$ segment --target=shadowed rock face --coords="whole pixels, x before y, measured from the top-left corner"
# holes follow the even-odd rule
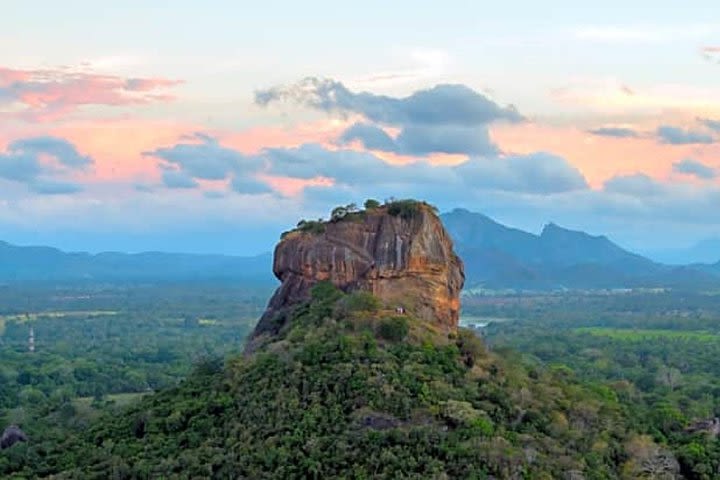
[[[283,325],[278,319],[286,309],[310,298],[310,289],[319,281],[329,281],[346,292],[360,290],[370,291],[388,307],[403,306],[408,313],[449,330],[457,328],[459,312],[459,294],[464,282],[463,264],[453,250],[452,242],[438,217],[430,207],[422,205],[416,213],[408,218],[390,215],[385,208],[369,210],[361,217],[326,223],[325,233],[305,233],[296,231],[289,234],[276,246],[274,257],[274,274],[282,283],[271,299],[267,309],[257,326],[253,336],[276,333]]]
[[[19,442],[26,442],[28,439],[24,432],[18,427],[13,425],[5,429],[5,430],[0,438],[0,450],[10,448],[15,444]]]

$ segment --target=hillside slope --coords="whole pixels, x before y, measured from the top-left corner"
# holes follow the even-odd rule
[[[18,446],[0,473],[53,478],[242,478],[265,479],[308,478],[522,478],[545,479],[570,478],[639,478],[641,460],[626,445],[648,439],[630,433],[621,406],[611,391],[585,389],[560,370],[526,367],[514,355],[490,353],[473,333],[441,334],[423,321],[382,311],[367,293],[345,295],[327,283],[314,287],[311,300],[296,308],[288,328],[252,357],[234,359],[223,369],[214,364],[200,365],[196,374],[177,388],[144,398],[123,415],[107,417],[88,430],[53,445],[35,441]],[[666,459],[668,452],[658,445],[652,450]],[[666,472],[674,474],[675,463],[669,461]]]

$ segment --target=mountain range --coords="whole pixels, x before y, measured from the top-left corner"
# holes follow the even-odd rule
[[[720,285],[720,262],[679,266],[662,264],[623,249],[605,236],[594,236],[581,231],[568,230],[553,223],[547,224],[539,235],[506,226],[485,215],[462,209],[456,209],[440,216],[454,241],[456,250],[464,261],[468,288],[544,290],[652,287],[703,288]],[[0,241],[0,282],[115,281],[168,281],[219,280],[271,284],[276,281],[270,272],[271,253],[250,257],[149,252],[133,254],[110,252],[96,254],[64,252],[55,248],[16,246]]]
[[[651,287],[679,287],[688,288],[714,285],[720,282],[720,264],[709,265],[675,266],[664,265],[623,249],[604,236],[594,236],[583,232],[566,229],[552,223],[546,225],[539,235],[505,226],[482,214],[462,209],[456,209],[440,216],[454,241],[457,252],[464,259],[468,287],[530,289],[534,290]]]
[[[720,237],[713,237],[704,239],[697,243],[685,248],[668,249],[651,251],[647,252],[647,255],[658,261],[669,264],[677,264],[712,263],[717,262],[720,257]]]
[[[233,280],[274,283],[270,268],[273,259],[269,253],[257,256],[248,257],[151,252],[132,254],[109,252],[96,254],[82,253],[69,253],[50,247],[28,246],[17,246],[0,241],[0,281],[5,282],[70,281],[150,281],[171,280],[175,281],[210,280]]]

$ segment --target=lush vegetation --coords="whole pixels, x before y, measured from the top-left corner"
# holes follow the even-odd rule
[[[429,207],[434,210],[436,208],[424,202],[411,199],[398,200],[392,199],[387,201],[385,205],[390,215],[397,216],[406,219],[410,219],[419,214],[419,213],[423,207]]]
[[[450,337],[407,315],[384,310],[369,293],[343,294],[325,283],[315,288],[313,301],[299,307],[276,338],[250,359],[240,355],[244,338],[262,309],[268,292],[219,284],[196,285],[0,288],[0,427],[18,422],[31,440],[0,452],[0,478],[405,478],[668,478],[711,479],[720,477],[720,423],[712,422],[720,413],[720,295],[655,291],[544,295],[469,295],[464,298],[464,312],[471,323],[492,323],[479,331],[484,339],[465,329]],[[36,334],[36,353],[26,351],[30,325]]]
[[[20,424],[39,452],[58,445],[67,437],[87,427],[104,412],[116,412],[148,393],[177,385],[192,371],[193,366],[213,358],[237,354],[265,303],[268,289],[214,283],[200,284],[50,287],[32,286],[0,288],[0,412],[0,431],[9,424]],[[0,478],[8,478],[8,464],[17,454],[15,447],[0,456]],[[28,352],[30,328],[35,332],[35,353]]]
[[[297,308],[291,321],[263,351],[249,358],[235,357],[224,366],[216,361],[199,362],[186,382],[133,402],[120,413],[110,412],[86,430],[69,430],[44,442],[44,432],[37,432],[35,441],[13,447],[0,457],[0,473],[29,477],[59,474],[59,478],[529,478],[671,478],[681,466],[661,437],[643,434],[640,422],[629,416],[623,393],[601,382],[584,381],[566,367],[536,362],[530,366],[513,352],[492,353],[474,333],[464,330],[450,337],[415,319],[382,310],[368,294],[346,295],[323,283],[313,291],[313,300]],[[685,455],[707,455],[704,444],[688,445]],[[585,333],[572,335],[599,338]]]
[[[425,202],[412,199],[407,199],[399,200],[391,198],[382,203],[374,199],[367,199],[363,205],[364,209],[360,209],[355,203],[337,206],[330,213],[329,220],[325,221],[322,217],[316,220],[307,220],[303,219],[299,221],[294,229],[282,233],[281,238],[285,238],[292,233],[297,232],[312,234],[320,234],[324,233],[328,222],[335,223],[342,221],[357,221],[362,220],[369,211],[381,209],[386,209],[388,213],[393,216],[398,216],[404,219],[410,219],[417,215],[423,207],[428,207],[436,211],[435,207]]]
[[[604,389],[614,396],[625,411],[631,428],[666,446],[676,460],[682,477],[690,479],[711,479],[720,477],[720,444],[712,420],[720,415],[720,300],[715,294],[657,292],[629,292],[577,295],[474,297],[465,302],[476,315],[495,316],[513,320],[489,325],[485,332],[487,339],[496,350],[511,348],[525,353],[527,361],[564,371],[569,378]]]

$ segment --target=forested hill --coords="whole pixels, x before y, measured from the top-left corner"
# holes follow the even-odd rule
[[[123,281],[248,280],[270,283],[275,281],[270,271],[271,257],[270,253],[252,257],[240,257],[217,255],[202,255],[150,252],[131,254],[109,252],[92,255],[87,253],[68,253],[51,247],[36,247],[16,246],[0,241],[0,282],[73,281]]]
[[[361,292],[345,294],[326,283],[315,286],[310,301],[298,307],[272,343],[250,357],[236,357],[224,367],[215,363],[197,365],[196,373],[180,386],[144,398],[120,414],[108,414],[88,429],[70,430],[57,442],[43,441],[42,434],[9,450],[0,465],[11,478],[238,478],[271,479],[306,478],[522,478],[545,479],[572,478],[642,478],[647,468],[666,476],[646,478],[676,478],[678,463],[666,448],[634,430],[614,392],[605,387],[582,385],[567,370],[525,365],[517,355],[491,353],[474,333],[462,330],[448,335],[411,316],[384,311],[375,297]]]

